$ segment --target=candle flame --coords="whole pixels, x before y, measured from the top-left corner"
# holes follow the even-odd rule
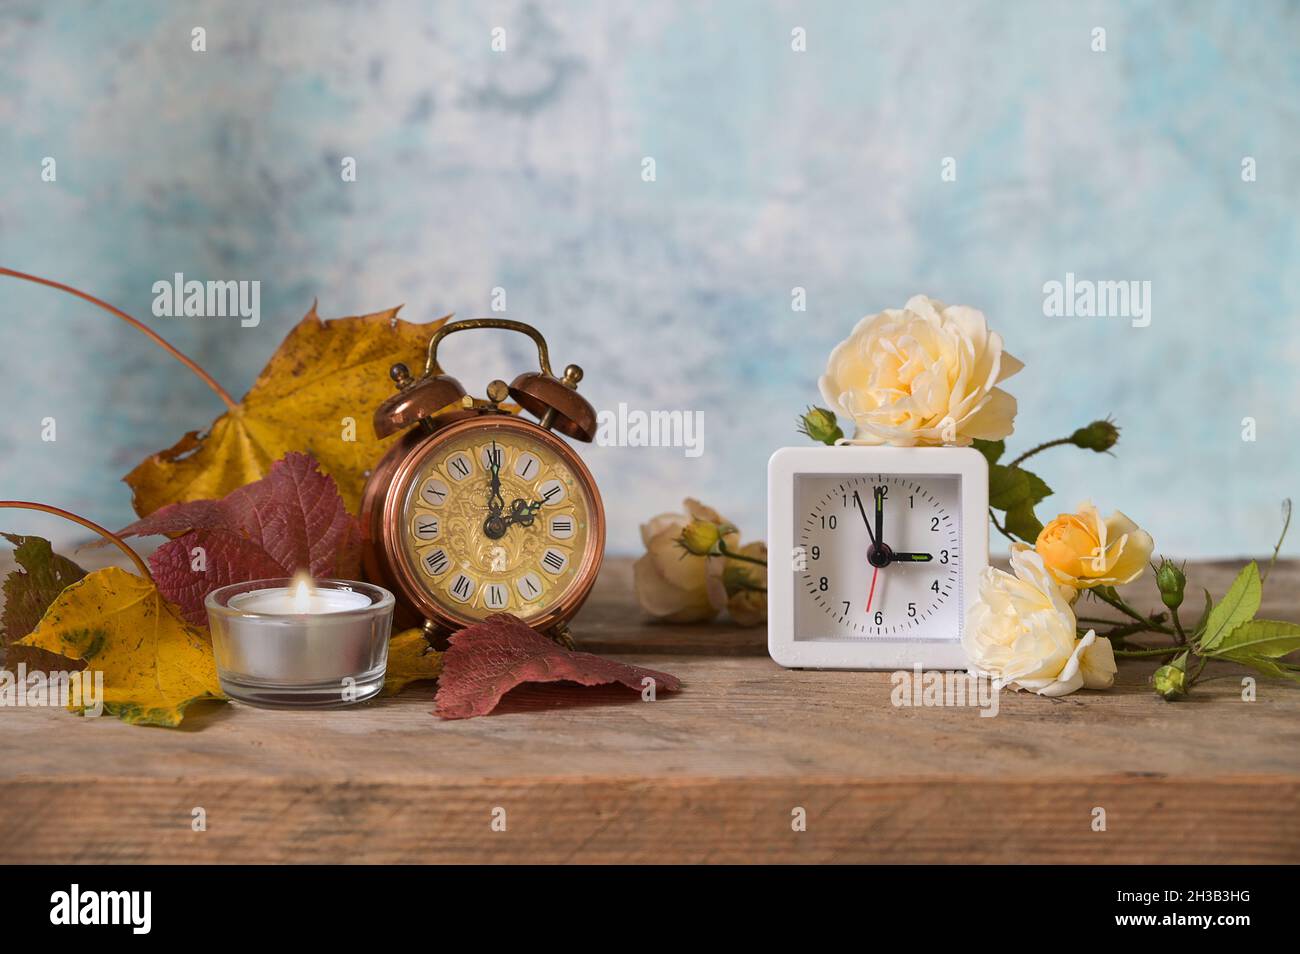
[[[291,587],[294,612],[300,614],[309,613],[312,582],[310,575],[305,572],[300,572],[295,576]]]

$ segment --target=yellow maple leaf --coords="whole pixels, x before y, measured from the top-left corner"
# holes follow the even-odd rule
[[[165,601],[152,582],[115,566],[95,571],[63,590],[45,612],[35,630],[16,645],[36,647],[87,663],[87,673],[103,672],[105,711],[129,723],[168,726],[178,726],[189,703],[204,699],[224,699],[216,673],[214,657],[208,638],[199,630],[185,623],[174,606]]]
[[[133,507],[143,517],[168,504],[203,499],[220,499],[233,490],[266,476],[272,463],[291,451],[308,452],[318,461],[323,472],[333,477],[350,513],[358,513],[366,473],[378,462],[386,445],[374,435],[371,421],[376,407],[396,390],[388,372],[393,363],[404,362],[417,375],[422,372],[429,338],[446,319],[420,325],[397,318],[397,308],[368,315],[321,321],[314,306],[279,346],[242,402],[216,419],[205,435],[192,430],[172,447],[146,458],[124,478],[133,491]]]
[[[442,671],[442,653],[432,649],[421,628],[413,628],[393,636],[389,644],[387,669],[383,689],[383,695],[395,695],[408,685],[415,682],[437,679]]]

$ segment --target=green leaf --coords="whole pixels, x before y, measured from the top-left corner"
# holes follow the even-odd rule
[[[1032,506],[1028,504],[1022,504],[1006,512],[1004,527],[1007,531],[1028,543],[1033,544],[1044,527],[1034,514]]]
[[[972,446],[982,454],[984,455],[987,461],[990,466],[995,465],[1005,451],[1005,441],[1002,440],[992,441],[977,439],[972,440]]]
[[[1212,658],[1232,662],[1249,667],[1271,677],[1300,681],[1300,673],[1295,668],[1264,656],[1242,653],[1243,654],[1217,655]]]
[[[1252,619],[1259,608],[1262,594],[1262,584],[1257,564],[1251,561],[1239,574],[1223,598],[1211,611],[1206,621],[1205,631],[1199,645],[1202,654],[1217,647],[1237,626]]]
[[[1052,493],[1051,488],[1035,474],[1022,468],[994,464],[989,469],[989,488],[990,506],[996,509],[1009,512],[1016,508],[1027,504],[1031,507]]]
[[[989,498],[991,507],[1006,512],[1005,527],[1007,531],[1032,544],[1043,528],[1034,513],[1034,505],[1052,493],[1051,488],[1035,474],[1022,468],[995,464],[989,466]]]
[[[1217,644],[1212,655],[1254,655],[1269,658],[1279,658],[1300,649],[1300,624],[1290,622],[1270,620],[1250,620],[1237,626]]]

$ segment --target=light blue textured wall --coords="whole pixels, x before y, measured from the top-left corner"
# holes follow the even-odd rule
[[[637,550],[636,523],[692,494],[720,507],[751,537],[764,534],[765,460],[792,432],[828,353],[860,316],[921,293],[982,308],[1027,369],[1008,384],[1021,403],[1015,444],[1038,442],[1110,413],[1126,428],[1116,459],[1060,449],[1040,466],[1063,510],[1087,494],[1150,527],[1161,550],[1186,555],[1260,553],[1272,547],[1280,498],[1300,495],[1296,370],[1300,355],[1300,11],[1295,3],[429,3],[7,2],[0,6],[0,262],[85,287],[149,321],[238,395],[314,297],[327,317],[405,304],[408,318],[488,313],[492,287],[508,290],[508,315],[542,326],[559,360],[586,366],[585,391],[599,407],[703,409],[706,453],[690,461],[679,450],[595,448],[588,454],[609,502],[613,550]],[[130,520],[129,492],[117,479],[141,458],[213,419],[220,405],[186,370],[104,313],[55,292],[1,279],[0,494],[60,503],[114,526]],[[151,283],[173,274],[262,281],[262,326],[151,318]],[[1043,317],[1041,286],[1065,275],[1153,282],[1153,324]],[[494,336],[452,339],[446,363],[475,388],[528,362],[526,346]],[[358,182],[340,181],[340,157],[358,158]],[[57,417],[59,441],[42,443],[39,421]],[[791,312],[791,287],[807,288],[808,312]],[[190,51],[192,27],[207,28],[208,52]],[[58,182],[40,181],[42,157],[57,158]],[[940,181],[942,157],[957,158],[957,182]],[[507,52],[490,51],[491,28],[506,28]],[[1257,159],[1258,182],[1241,181],[1242,157]],[[1257,418],[1258,441],[1240,440],[1244,416]],[[658,181],[641,181],[642,157],[655,157]],[[1090,51],[1095,26],[1107,29],[1107,52]],[[791,51],[792,28],[807,30],[807,52]],[[5,526],[56,529],[14,517]]]

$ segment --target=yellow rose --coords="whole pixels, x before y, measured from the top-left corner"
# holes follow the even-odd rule
[[[995,386],[1021,369],[1022,363],[1004,351],[1001,336],[989,330],[983,312],[964,306],[950,306],[921,295],[912,297],[901,310],[891,309],[862,319],[848,338],[834,349],[818,386],[831,409],[855,422],[855,439],[869,443],[908,446],[952,444],[969,445],[973,439],[999,440],[1011,434],[1017,407],[1014,397]]]
[[[962,642],[973,671],[992,678],[1000,685],[1008,685],[1050,696],[1061,696],[1082,688],[1105,688],[1112,684],[1116,669],[1110,641],[1090,631],[1081,639],[1077,637],[1075,616],[1067,600],[1037,554],[1028,548],[1012,553],[1013,575],[989,566],[981,576],[978,597],[969,610]]]
[[[684,503],[687,514],[660,514],[641,526],[641,535],[647,551],[634,565],[634,586],[639,605],[652,616],[672,622],[690,622],[712,620],[727,604],[727,596],[722,578],[724,562],[722,557],[702,557],[689,555],[679,543],[683,530],[694,521],[707,521],[734,530],[721,537],[729,547],[737,542],[738,534],[716,511],[688,498]]]
[[[1099,586],[1125,584],[1137,578],[1148,564],[1154,545],[1152,537],[1118,510],[1103,520],[1096,507],[1085,501],[1074,514],[1061,514],[1047,524],[1037,537],[1034,548],[1053,577],[1061,586],[1069,588],[1068,597],[1073,598],[1078,590]]]

